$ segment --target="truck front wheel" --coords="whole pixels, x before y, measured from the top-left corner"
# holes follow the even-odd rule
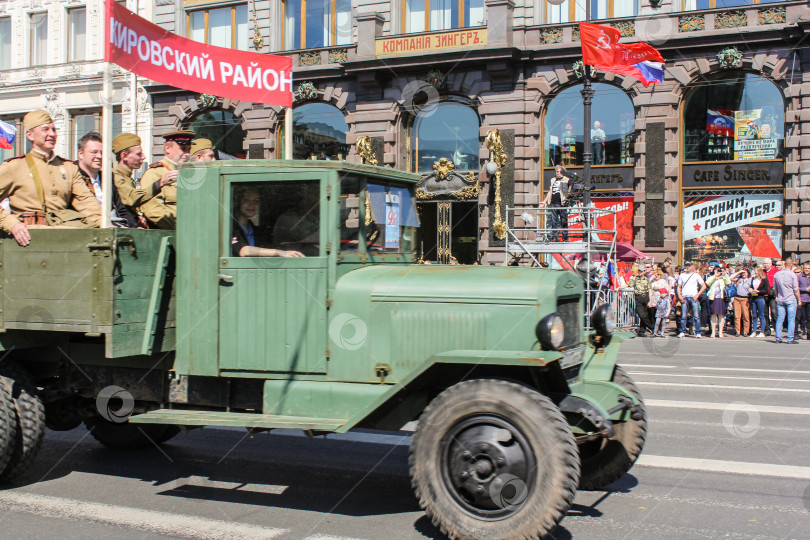
[[[619,479],[630,470],[642,451],[646,439],[647,425],[646,411],[638,388],[630,376],[620,367],[616,365],[611,382],[621,385],[635,396],[640,402],[637,419],[629,417],[623,422],[615,422],[615,435],[609,439],[601,439],[585,443],[579,448],[581,459],[581,474],[579,488],[585,490],[600,490]]]
[[[424,410],[412,440],[409,459],[411,479],[419,503],[435,526],[452,539],[470,539],[483,540],[542,537],[551,531],[564,517],[574,498],[579,477],[579,460],[573,436],[563,415],[551,401],[537,391],[519,384],[501,380],[480,379],[458,383],[438,395]]]

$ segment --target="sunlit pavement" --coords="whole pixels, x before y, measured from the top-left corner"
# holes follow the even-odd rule
[[[243,430],[204,429],[182,434],[160,449],[121,453],[103,448],[82,428],[64,433],[49,432],[39,461],[22,485],[0,492],[0,524],[4,536],[20,538],[179,538],[378,539],[441,538],[419,510],[411,490],[407,471],[408,433],[388,434],[365,432],[311,439],[289,431],[247,436]],[[567,517],[553,534],[554,538],[807,538],[810,521],[810,341],[792,346],[775,344],[772,339],[634,339],[624,346],[622,363],[643,391],[650,419],[648,443],[638,464],[607,491],[579,493]]]

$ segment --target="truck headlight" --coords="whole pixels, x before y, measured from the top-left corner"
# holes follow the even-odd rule
[[[544,317],[538,324],[536,328],[536,335],[544,350],[556,350],[562,345],[564,338],[564,324],[562,318],[555,312]]]
[[[616,319],[614,311],[610,304],[605,303],[598,306],[593,310],[591,317],[591,322],[592,326],[600,336],[607,337],[616,329]]]

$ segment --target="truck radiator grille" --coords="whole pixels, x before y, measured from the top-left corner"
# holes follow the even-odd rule
[[[584,347],[581,343],[581,332],[583,321],[580,312],[579,297],[572,297],[570,298],[559,298],[557,305],[557,312],[563,320],[564,326],[564,338],[562,346],[564,356],[562,363],[564,368],[581,362]]]

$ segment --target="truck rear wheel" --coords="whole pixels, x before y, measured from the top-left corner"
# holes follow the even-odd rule
[[[579,461],[573,436],[563,415],[550,400],[538,392],[522,385],[501,380],[480,379],[459,383],[442,392],[424,410],[412,440],[409,459],[411,479],[419,503],[435,526],[452,539],[476,539],[535,538],[545,536],[563,519],[574,498],[579,477]]]
[[[99,416],[84,420],[84,424],[96,440],[107,447],[122,450],[136,450],[163,443],[179,433],[177,426],[157,424],[136,424],[111,422]]]
[[[614,423],[615,435],[609,439],[601,439],[586,443],[579,448],[581,459],[581,474],[579,488],[583,490],[600,490],[619,479],[630,470],[642,451],[646,439],[647,427],[647,420],[646,411],[638,388],[630,376],[620,367],[616,365],[611,381],[629,390],[640,402],[639,412],[640,416],[638,420],[628,417],[626,421]]]
[[[4,384],[0,380],[0,472],[5,470],[11,458],[17,433],[17,424],[16,415],[12,398],[10,392],[11,388],[11,384]]]
[[[44,439],[45,429],[45,409],[35,384],[27,371],[14,362],[4,362],[0,367],[0,376],[11,387],[11,398],[13,405],[13,418],[16,423],[16,432],[12,443],[10,459],[0,475],[0,481],[6,482],[21,476],[29,470],[40,450]]]

